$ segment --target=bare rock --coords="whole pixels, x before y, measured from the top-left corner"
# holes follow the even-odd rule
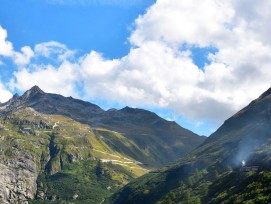
[[[15,159],[0,163],[0,203],[8,203],[15,204],[20,203],[28,204],[27,200],[35,198],[34,197],[37,189],[36,182],[37,177],[38,173],[36,165],[33,161],[21,158]]]

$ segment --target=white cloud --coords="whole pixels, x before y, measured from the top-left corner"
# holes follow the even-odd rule
[[[0,26],[0,55],[5,56],[11,56],[13,53],[13,47],[12,43],[6,40],[7,36],[7,31]]]
[[[25,90],[33,85],[37,84],[46,91],[60,93],[66,95],[76,95],[76,86],[80,84],[81,93],[87,98],[100,98],[133,106],[144,106],[148,105],[172,109],[177,114],[197,122],[208,121],[218,124],[257,97],[270,86],[271,42],[269,35],[271,31],[271,15],[269,11],[271,4],[268,0],[256,1],[223,1],[210,0],[202,1],[158,0],[144,15],[139,17],[135,23],[135,29],[131,35],[130,40],[133,46],[128,55],[120,59],[111,60],[105,59],[98,53],[93,51],[72,63],[67,62],[72,55],[71,51],[64,45],[54,42],[40,44],[35,47],[35,54],[50,58],[53,57],[59,60],[63,56],[62,64],[58,67],[36,65],[36,69],[30,66],[16,72],[13,85],[20,90]],[[218,51],[214,54],[209,54],[210,64],[206,64],[203,70],[199,69],[193,62],[189,48],[194,46],[201,48],[215,47]],[[186,46],[186,50],[180,49]]]
[[[140,45],[150,40],[163,41],[173,46],[178,46],[184,43],[197,45],[201,47],[212,45],[216,39],[225,39],[229,31],[226,29],[225,24],[230,22],[234,12],[228,4],[221,1],[220,2],[212,0],[199,1],[195,0],[188,1],[168,0],[170,1],[162,0],[158,0],[156,4],[149,9],[147,13],[136,20],[136,28],[131,37],[131,42],[136,45]]]
[[[0,81],[0,102],[2,103],[6,102],[12,97],[12,93],[6,89],[6,88]]]
[[[14,52],[14,60],[17,65],[22,66],[28,64],[33,56],[34,56],[34,53],[32,49],[28,46],[25,46],[21,48],[21,53],[19,52]]]
[[[15,79],[16,77],[16,81],[10,81],[10,87],[15,88],[22,91],[29,89],[33,86],[36,85],[40,86],[40,88],[47,92],[52,93],[57,93],[61,94],[65,96],[70,96],[79,97],[76,90],[76,85],[78,78],[76,71],[76,65],[72,64],[68,62],[63,62],[60,67],[56,68],[50,65],[42,66],[33,66],[27,69],[27,68],[22,69],[14,73]]]
[[[21,66],[28,64],[33,56],[34,56],[34,52],[32,50],[29,46],[25,46],[21,48],[21,52],[18,52],[14,51],[13,46],[11,42],[7,41],[7,31],[0,26],[0,56],[3,55],[1,56],[7,57],[12,59],[16,65]],[[0,60],[0,65],[3,64],[2,60],[1,62]]]
[[[34,51],[35,51],[35,55],[38,57],[40,56],[48,58],[55,59],[57,58],[58,61],[65,61],[66,59],[70,59],[74,56],[75,52],[76,51],[70,50],[65,45],[55,41],[51,41],[49,42],[41,43],[36,45]]]

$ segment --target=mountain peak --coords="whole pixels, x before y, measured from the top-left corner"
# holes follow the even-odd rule
[[[41,94],[46,93],[40,89],[37,85],[33,86],[29,91],[32,93],[43,93]]]
[[[17,93],[13,95],[13,97],[8,101],[13,102],[20,98],[20,97]]]
[[[44,94],[45,92],[40,89],[36,84],[35,86],[34,86],[23,94],[24,99],[25,98],[30,98],[28,97],[33,96],[39,94]]]

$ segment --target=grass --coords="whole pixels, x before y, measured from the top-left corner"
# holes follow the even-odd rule
[[[61,203],[65,202],[78,203],[99,203],[120,188],[136,177],[137,177],[149,172],[134,162],[128,165],[127,163],[134,160],[126,151],[119,151],[108,141],[112,139],[114,144],[121,144],[121,140],[124,141],[123,145],[128,147],[134,144],[122,135],[112,131],[104,129],[94,130],[89,126],[60,115],[48,115],[37,113],[33,109],[27,108],[11,114],[5,118],[0,118],[0,122],[4,128],[0,129],[0,155],[5,161],[17,159],[17,152],[34,161],[37,165],[39,169],[39,174],[37,182],[38,186],[38,193],[36,199],[29,203]],[[34,133],[24,133],[19,130],[23,127],[32,129]],[[110,162],[106,163],[101,162],[102,159],[112,160],[117,159],[119,163],[114,163]],[[40,126],[41,123],[46,125]]]

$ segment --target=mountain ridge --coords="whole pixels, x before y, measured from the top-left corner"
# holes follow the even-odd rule
[[[256,193],[258,188],[263,192],[270,192],[269,187],[263,181],[263,177],[270,181],[270,173],[271,149],[269,146],[271,139],[270,129],[271,121],[271,89],[269,89],[258,98],[254,100],[247,106],[225,121],[221,127],[209,137],[199,146],[183,157],[179,160],[160,169],[145,175],[131,182],[113,197],[113,203],[119,204],[144,202],[148,204],[157,203],[161,204],[172,203],[237,203],[270,203],[271,199],[263,193],[260,201]],[[242,161],[244,160],[248,166],[258,165],[261,172],[258,174],[249,173],[251,174],[242,173]],[[243,189],[250,189],[251,192],[244,192]]]
[[[16,94],[7,102],[0,105],[0,201],[11,203],[48,203],[52,202],[99,203],[133,179],[146,173],[150,170],[176,160],[190,151],[201,143],[205,138],[183,128],[176,123],[164,120],[156,114],[146,110],[127,107],[119,110],[113,109],[106,111],[94,104],[70,97],[66,97],[56,94],[45,93],[39,87],[35,86],[20,96]]]
[[[34,86],[23,94],[22,96],[14,95],[8,102],[0,105],[0,114],[3,114],[26,107],[30,107],[43,114],[57,114],[69,117],[76,121],[98,128],[101,127],[122,133],[127,137],[133,140],[138,145],[143,147],[142,151],[146,151],[146,154],[150,154],[150,160],[140,154],[136,159],[138,160],[143,158],[143,163],[150,166],[159,167],[167,163],[175,160],[200,144],[205,138],[198,135],[182,127],[175,122],[167,121],[154,113],[143,109],[133,108],[127,106],[119,110],[112,111],[106,111],[94,104],[70,97],[66,97],[56,94],[46,93],[37,86]],[[155,143],[151,140],[156,140],[156,143]]]

